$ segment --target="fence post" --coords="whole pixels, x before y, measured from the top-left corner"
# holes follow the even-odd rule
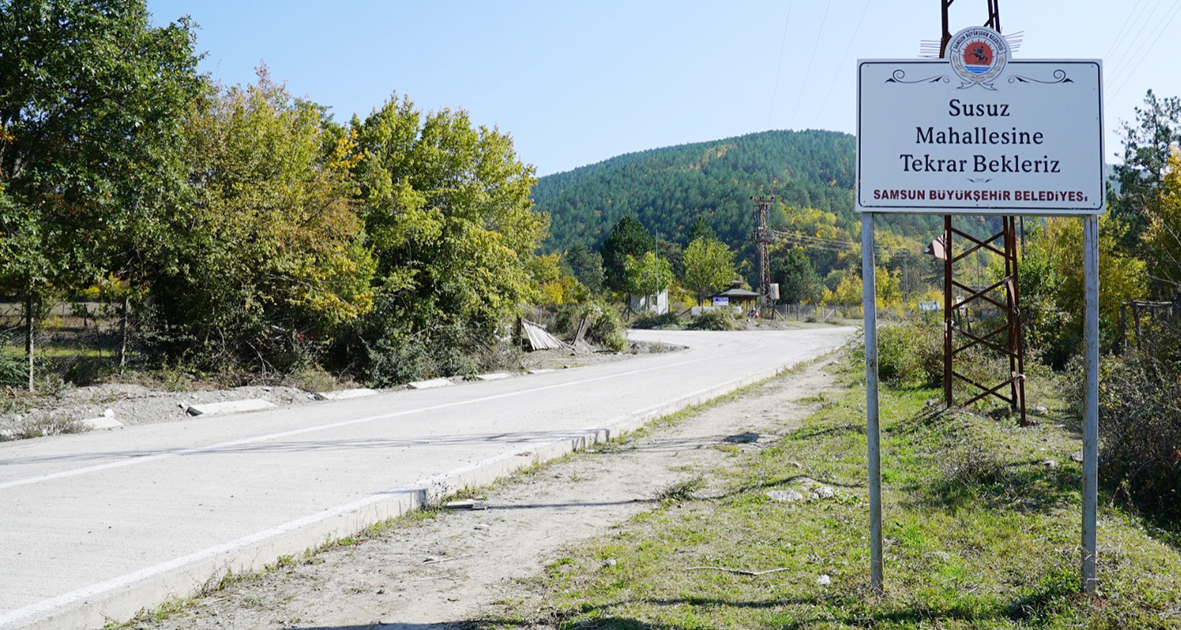
[[[35,307],[36,303],[33,296],[27,295],[25,299],[26,341],[25,346],[27,362],[27,387],[29,392],[35,392],[34,372],[35,366],[34,356],[35,352],[35,341],[36,319]]]

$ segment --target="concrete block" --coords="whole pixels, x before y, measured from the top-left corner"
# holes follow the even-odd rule
[[[316,393],[314,397],[318,400],[343,400],[369,396],[375,395],[379,392],[375,390],[367,388],[357,388],[351,389]]]
[[[248,399],[244,400],[200,404],[188,406],[187,412],[193,416],[236,413],[269,409],[277,407],[272,403],[261,399]]]
[[[82,423],[94,430],[120,428],[124,425],[114,418],[114,412],[108,408],[101,416],[82,420]]]
[[[528,370],[528,374],[541,374],[553,372],[557,370],[550,368],[540,368],[538,369],[534,369]]]
[[[412,382],[407,385],[411,389],[426,389],[449,386],[454,384],[454,382],[447,378],[437,378],[423,381]]]
[[[492,381],[510,378],[512,374],[505,372],[497,372],[495,373],[490,373],[477,375],[475,378],[481,381]]]

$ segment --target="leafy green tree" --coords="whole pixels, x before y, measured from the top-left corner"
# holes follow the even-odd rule
[[[186,130],[192,198],[169,217],[166,231],[173,236],[164,245],[151,290],[171,352],[187,352],[213,366],[240,362],[290,368],[315,346],[309,340],[325,340],[373,307],[369,283],[375,265],[364,243],[363,226],[354,209],[348,185],[351,142],[342,137],[326,155],[322,108],[291,97],[283,87],[272,82],[263,68],[256,85],[215,90],[203,98]]]
[[[1121,127],[1124,138],[1124,163],[1113,166],[1119,186],[1118,191],[1109,190],[1110,213],[1123,227],[1121,244],[1126,251],[1135,251],[1153,217],[1161,213],[1161,187],[1168,171],[1170,153],[1181,141],[1181,99],[1174,97],[1158,98],[1150,89],[1146,95],[1143,107],[1135,109],[1135,123],[1124,122]]]
[[[1068,359],[1082,349],[1085,288],[1083,273],[1083,236],[1082,221],[1072,217],[1052,217],[1029,235],[1022,264],[1020,286],[1024,315],[1031,344],[1053,367],[1063,367]],[[1116,341],[1120,303],[1144,297],[1146,290],[1145,262],[1121,253],[1117,246],[1117,235],[1111,226],[1116,220],[1108,215],[1099,219],[1099,242],[1100,332],[1103,343],[1109,346]]]
[[[529,193],[535,181],[533,167],[518,160],[510,137],[496,129],[473,125],[466,111],[445,109],[423,114],[409,99],[393,97],[362,122],[355,118],[351,125],[357,144],[354,174],[370,246],[378,262],[375,283],[377,309],[366,321],[362,337],[369,362],[389,377],[370,372],[376,382],[392,382],[416,373],[461,369],[454,361],[433,362],[424,356],[397,358],[407,344],[427,345],[445,332],[452,347],[472,347],[494,338],[497,326],[537,293],[530,265],[547,230],[547,217],[535,211]],[[414,363],[406,370],[394,364]]]
[[[684,271],[681,283],[695,295],[699,305],[703,303],[705,297],[725,288],[737,275],[734,265],[734,253],[724,244],[711,238],[701,238],[691,242],[684,252]]]
[[[633,215],[628,215],[620,219],[602,245],[600,252],[602,256],[606,285],[613,290],[623,292],[628,291],[628,278],[625,266],[628,256],[635,258],[656,250],[656,240]]]
[[[802,248],[791,248],[785,255],[774,258],[771,263],[771,273],[773,280],[779,284],[780,302],[788,304],[813,304],[819,301],[823,295],[824,286],[821,279],[812,266],[811,261]]]
[[[24,298],[30,334],[37,304],[59,291],[81,286],[108,272],[126,273],[149,255],[161,214],[184,180],[179,164],[180,124],[200,86],[190,24],[184,20],[165,27],[151,27],[143,0],[55,1],[18,0],[0,3],[0,196],[0,249],[10,254],[0,261],[0,284]]]
[[[630,294],[647,298],[656,296],[669,288],[674,276],[669,262],[661,257],[654,251],[648,251],[638,258],[628,255],[625,261],[625,271],[627,279],[626,289]]]

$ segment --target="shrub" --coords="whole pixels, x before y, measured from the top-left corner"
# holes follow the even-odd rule
[[[743,329],[745,326],[739,321],[731,309],[715,309],[714,310],[706,311],[696,318],[693,321],[689,326],[690,329],[701,330],[726,331]]]
[[[878,332],[878,378],[896,385],[927,386],[939,386],[943,381],[943,331],[939,321],[912,320],[902,324],[890,326],[880,326]],[[856,349],[858,359],[864,363],[864,345]]]
[[[9,354],[6,350],[9,346],[11,342],[11,338],[7,335],[0,335],[0,386],[7,385],[15,386],[27,383],[27,364],[19,357]]]
[[[1100,475],[1102,484],[1138,509],[1143,515],[1177,533],[1181,532],[1181,440],[1181,327],[1175,324],[1163,328],[1156,337],[1155,347],[1116,356],[1105,357],[1101,363],[1099,379]],[[1075,385],[1069,389],[1076,407],[1082,409],[1083,364],[1081,360],[1074,360],[1070,372]]]
[[[613,351],[622,351],[628,346],[622,319],[615,310],[601,303],[589,303],[587,304],[571,304],[563,306],[556,315],[554,327],[555,332],[568,338],[572,338],[584,316],[587,317],[588,326],[586,334],[586,340]]]
[[[672,312],[668,312],[660,315],[648,315],[640,318],[631,323],[631,327],[637,329],[662,329],[679,328],[680,322],[676,314]]]

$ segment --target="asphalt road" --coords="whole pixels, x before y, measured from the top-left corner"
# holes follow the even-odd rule
[[[632,338],[686,345],[689,349],[607,364],[437,389],[391,392],[363,399],[302,405],[290,408],[0,444],[0,628],[89,628],[132,617],[140,608],[157,606],[171,596],[187,596],[227,572],[252,570],[417,507],[462,488],[483,484],[517,469],[632,430],[652,418],[712,398],[840,346],[855,330],[826,327],[785,331],[735,332],[633,331]]]

